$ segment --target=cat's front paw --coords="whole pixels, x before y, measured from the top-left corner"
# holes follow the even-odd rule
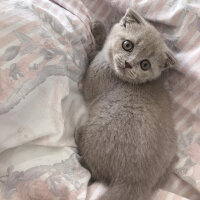
[[[106,37],[107,33],[106,35],[106,31],[104,25],[102,24],[103,23],[97,20],[96,20],[92,22],[91,30],[95,39],[96,45],[96,50],[99,51],[101,50],[104,44]]]
[[[81,127],[77,129],[76,129],[74,134],[75,142],[77,145],[78,146],[79,146],[80,140],[81,139],[82,127]]]

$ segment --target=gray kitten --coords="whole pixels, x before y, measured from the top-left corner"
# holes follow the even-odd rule
[[[150,199],[153,191],[170,166],[176,154],[177,142],[176,134],[174,132],[170,101],[167,93],[160,78],[161,72],[165,69],[174,65],[176,61],[156,30],[141,17],[133,11],[129,9],[119,23],[113,27],[107,39],[103,48],[97,55],[89,67],[83,84],[84,96],[89,109],[89,117],[88,122],[77,131],[76,140],[79,151],[83,159],[83,163],[90,171],[93,178],[108,185],[108,191],[99,200],[143,200]]]

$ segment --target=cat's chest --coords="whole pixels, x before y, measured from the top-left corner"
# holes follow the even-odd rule
[[[159,103],[160,99],[159,95],[160,96],[165,94],[163,93],[157,94],[156,87],[150,84],[145,86],[138,85],[134,85],[127,83],[122,82],[124,81],[119,82],[115,83],[111,89],[107,90],[106,95],[107,96],[108,94],[111,98],[113,102],[119,102],[120,105],[125,107],[129,105],[129,106],[134,105],[147,107],[150,106],[154,106],[154,105]]]
[[[116,79],[111,71],[107,69],[103,69],[101,70],[97,69],[99,70],[98,73],[98,78],[96,79],[96,83],[99,87],[99,90],[103,92],[105,92],[111,89],[113,89],[114,86],[118,84],[118,80],[116,80]]]

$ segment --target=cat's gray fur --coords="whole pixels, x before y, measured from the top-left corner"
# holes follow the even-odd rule
[[[113,27],[107,39],[103,48],[95,58],[89,67],[84,82],[84,96],[89,109],[89,119],[87,123],[79,129],[76,135],[76,141],[85,166],[90,170],[92,177],[108,185],[108,191],[99,200],[145,200],[150,199],[153,190],[159,181],[169,168],[176,153],[176,134],[174,133],[170,99],[159,77],[161,73],[164,69],[174,65],[176,61],[156,30],[135,12],[129,9],[119,23]],[[128,52],[124,51],[121,45],[123,40],[132,40],[135,45],[132,52]],[[146,58],[150,59],[152,67],[147,71],[142,71],[139,65],[139,61]],[[128,69],[122,68],[126,60],[133,66],[132,69]]]

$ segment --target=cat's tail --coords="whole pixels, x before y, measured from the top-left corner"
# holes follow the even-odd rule
[[[134,185],[122,184],[117,185],[109,186],[109,187],[106,193],[97,200],[147,200],[151,199],[151,194],[147,188],[146,187],[147,191],[146,189],[145,191],[143,187],[137,187],[136,184],[134,188]]]

